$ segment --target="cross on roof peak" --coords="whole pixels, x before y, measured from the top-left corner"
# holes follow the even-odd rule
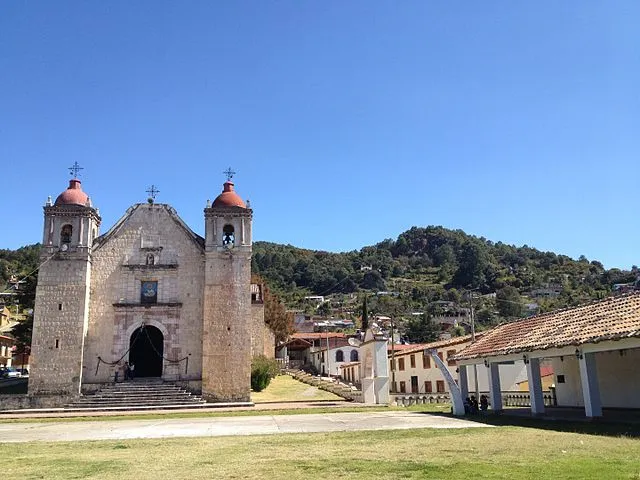
[[[160,192],[156,187],[156,186],[152,184],[146,191],[149,195],[151,200],[154,201],[158,193],[160,193]]]
[[[228,168],[228,169],[223,172],[221,172],[227,176],[227,181],[231,181],[236,172],[231,169],[231,167]]]
[[[80,171],[84,169],[85,168],[81,167],[80,166],[76,160],[72,166],[68,168],[69,171],[73,178],[77,178]]]

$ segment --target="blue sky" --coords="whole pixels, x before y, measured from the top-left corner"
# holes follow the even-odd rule
[[[234,167],[237,192],[250,199],[255,212],[254,238],[333,252],[357,249],[397,235],[412,226],[443,225],[494,240],[600,260],[608,267],[628,268],[640,262],[640,216],[636,205],[640,176],[640,28],[640,2],[542,1],[537,2],[327,1],[119,1],[0,2],[0,152],[4,203],[0,248],[15,248],[41,240],[43,203],[66,188],[70,164],[81,163],[83,187],[101,211],[104,233],[133,203],[145,201],[150,184],[159,186],[158,202],[170,203],[195,231],[203,233],[203,206],[221,191],[223,169]]]

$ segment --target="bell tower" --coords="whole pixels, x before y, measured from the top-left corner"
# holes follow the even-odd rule
[[[69,187],[52,202],[50,196],[44,207],[44,229],[34,313],[29,390],[29,395],[79,395],[82,376],[84,339],[87,330],[91,268],[91,249],[93,241],[98,235],[101,219],[97,209],[93,208],[89,196],[83,191],[77,175],[80,168],[76,163],[71,169],[73,177],[69,183]]]
[[[234,172],[226,171],[228,178],[223,187],[223,192],[205,208],[205,275],[203,321],[202,396],[209,401],[250,401],[251,342],[251,294],[250,290],[252,242],[252,211],[234,190],[234,184],[231,180]]]

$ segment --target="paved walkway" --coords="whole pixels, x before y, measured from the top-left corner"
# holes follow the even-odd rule
[[[292,410],[314,408],[360,408],[364,410],[379,407],[345,400],[337,400],[333,401],[312,401],[302,402],[298,401],[286,402],[271,402],[257,403],[253,406],[221,406],[217,404],[196,408],[182,408],[160,409],[151,407],[142,409],[126,409],[128,410],[106,408],[86,409],[52,408],[44,409],[0,410],[0,422],[5,419],[44,418],[98,417],[111,416],[135,416],[153,414],[184,413],[199,414],[237,411]]]
[[[326,432],[426,428],[454,428],[487,427],[483,424],[451,417],[408,412],[363,412],[352,413],[311,414],[289,415],[272,415],[201,418],[179,418],[138,420],[20,423],[0,423],[0,439],[4,442],[58,441],[99,440],[110,440],[144,438],[198,437],[292,433]]]

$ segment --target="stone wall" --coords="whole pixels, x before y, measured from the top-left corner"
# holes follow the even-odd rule
[[[178,360],[189,356],[189,370],[185,372],[185,362],[175,363],[164,361],[163,376],[166,380],[199,379],[201,375],[202,298],[204,274],[204,255],[193,234],[184,226],[170,207],[160,204],[139,204],[131,208],[124,221],[119,222],[94,249],[89,324],[84,356],[85,360],[83,383],[89,384],[110,381],[116,368],[102,362],[98,366],[98,356],[106,362],[127,361],[131,335],[143,323],[154,326],[162,332],[164,339],[164,358]],[[157,304],[141,305],[141,281],[158,281]],[[147,260],[151,254],[153,261]]]
[[[30,409],[37,408],[59,408],[70,402],[74,398],[73,396],[59,395],[39,395],[37,396],[27,395],[4,394],[6,395],[0,395],[0,411],[5,410]]]
[[[250,262],[250,249],[235,249],[232,253],[215,250],[207,253],[205,297],[204,302],[202,374],[202,394],[205,399],[211,401],[250,401],[251,327]]]
[[[268,326],[264,325],[263,330],[264,340],[263,345],[264,343],[264,355],[268,358],[275,359],[275,335]]]
[[[86,331],[90,274],[90,267],[87,251],[57,252],[52,248],[44,248],[41,257],[41,262],[50,259],[40,267],[39,271],[34,313],[34,323],[30,364],[29,393],[33,395],[73,395],[79,393],[82,370],[82,355],[84,335]]]
[[[264,318],[264,304],[260,303],[253,303],[251,306],[251,356],[263,355],[269,358],[275,358],[275,337],[273,333],[265,323]]]

